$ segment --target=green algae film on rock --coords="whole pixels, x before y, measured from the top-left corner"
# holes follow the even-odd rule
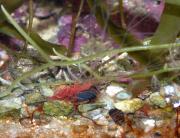
[[[62,101],[48,101],[50,102],[45,102],[43,108],[45,114],[51,116],[66,116],[70,115],[73,111],[73,105],[70,103]]]
[[[114,104],[115,108],[116,108],[126,113],[133,113],[142,107],[144,103],[143,102],[141,99],[135,98],[133,99],[120,101]]]

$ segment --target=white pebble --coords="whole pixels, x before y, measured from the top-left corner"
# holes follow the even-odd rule
[[[106,93],[111,97],[115,96],[117,93],[124,90],[123,88],[117,85],[111,85],[106,88]]]
[[[172,97],[175,93],[175,88],[171,85],[166,85],[168,86],[164,86],[164,91],[166,95],[171,95]]]

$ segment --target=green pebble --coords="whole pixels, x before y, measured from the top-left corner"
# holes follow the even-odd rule
[[[42,96],[40,92],[35,92],[27,94],[25,96],[25,103],[29,105],[31,105],[39,103],[46,101],[46,99],[43,95]]]
[[[45,102],[43,108],[43,109],[46,115],[53,116],[67,116],[73,112],[73,105],[70,103],[62,101],[59,101],[55,100],[57,101],[53,101]]]
[[[114,104],[115,108],[116,108],[126,113],[133,113],[142,107],[144,103],[143,102],[142,100],[138,98],[135,98],[133,99],[120,101]]]
[[[158,106],[162,108],[166,107],[166,102],[164,97],[163,97],[158,93],[154,93],[152,94],[151,94],[149,98],[150,104]]]
[[[94,110],[98,108],[101,108],[105,106],[105,104],[103,103],[95,103],[91,104],[82,104],[78,106],[78,110],[81,112],[86,112]]]

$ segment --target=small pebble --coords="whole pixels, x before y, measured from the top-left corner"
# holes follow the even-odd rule
[[[46,8],[37,8],[35,12],[35,17],[39,18],[40,19],[46,19],[52,16],[53,15],[55,14],[50,10]]]
[[[101,115],[101,109],[98,109],[88,112],[88,116],[91,118],[93,118],[99,115],[100,113]]]
[[[100,115],[98,116],[96,117],[98,118],[93,118],[93,120],[96,120],[97,124],[107,126],[109,123],[107,119],[104,117],[106,116]]]
[[[173,103],[173,107],[176,108],[180,107],[180,100],[177,100],[179,101],[176,101]]]
[[[147,132],[152,129],[155,125],[155,120],[153,119],[142,119],[143,125],[144,123],[144,128],[145,132]]]
[[[53,91],[50,87],[43,85],[41,87],[42,94],[47,97],[53,96],[54,92]]]
[[[166,107],[166,102],[165,98],[161,96],[158,92],[154,92],[156,93],[152,93],[149,98],[150,104],[158,106],[162,108]]]
[[[122,92],[117,93],[116,98],[120,100],[122,100],[131,99],[132,97],[132,93],[124,91],[120,91]]]
[[[96,89],[87,89],[89,90],[85,90],[77,94],[77,98],[78,102],[90,101],[96,99],[97,95],[97,93]]]
[[[73,112],[73,105],[71,103],[60,101],[48,101],[50,102],[45,102],[43,108],[43,109],[45,113],[46,114],[50,116],[67,116]]]
[[[40,92],[34,92],[32,93],[27,94],[23,97],[25,97],[25,103],[29,105],[31,105],[39,103],[46,101],[46,99],[43,95],[42,96]]]
[[[111,109],[109,112],[110,117],[111,117],[116,124],[121,125],[123,124],[125,120],[124,113],[121,111],[117,109]]]
[[[10,111],[14,109],[20,109],[22,104],[22,99],[20,98],[10,98],[8,99],[0,100],[0,114],[3,113]]]
[[[94,110],[98,108],[101,108],[105,106],[105,104],[103,103],[94,103],[90,104],[82,104],[78,106],[78,110],[81,112],[86,112]]]
[[[161,86],[160,82],[156,76],[153,76],[151,80],[151,89],[153,92],[158,91],[159,91]]]
[[[168,86],[164,86],[160,91],[161,94],[165,94],[165,96],[171,96],[175,95],[176,91],[175,93],[175,89],[174,86],[170,85],[166,85]]]
[[[133,98],[135,99],[127,100],[120,101],[114,104],[115,108],[116,108],[123,111],[123,112],[128,113],[133,113],[142,107],[144,103],[143,102],[142,100],[138,98]]]
[[[106,93],[111,97],[115,96],[118,92],[120,92],[124,90],[122,87],[115,84],[113,84],[109,85],[106,89]]]

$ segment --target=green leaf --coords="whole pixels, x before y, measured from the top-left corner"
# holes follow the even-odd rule
[[[65,46],[54,44],[44,40],[38,35],[35,31],[31,30],[30,35],[31,38],[38,44],[40,48],[42,48],[46,54],[51,55],[55,55],[53,51],[53,48],[60,53],[64,55],[66,53],[67,49],[66,50]],[[1,24],[0,25],[0,33],[6,34],[6,35],[17,38],[17,39],[24,40],[24,39],[17,31],[12,25],[6,22],[5,22]],[[25,30],[26,32],[28,31],[26,30]]]
[[[157,30],[156,31],[153,37],[152,36],[151,44],[162,44],[175,42],[177,36],[180,31],[180,0],[166,0],[165,7],[163,14],[161,18],[160,23]]]
[[[178,0],[165,0],[167,4],[172,4],[173,5],[180,6],[180,1]]]
[[[0,0],[0,5],[2,5],[11,13],[12,12],[21,5],[22,5],[23,1],[24,0]],[[2,23],[5,19],[5,17],[1,9],[0,10],[0,15],[1,19],[0,17],[0,23]]]
[[[175,42],[176,39],[178,34],[180,31],[180,1],[178,0],[166,0],[165,7],[164,11],[161,17],[160,23],[154,35],[151,40],[151,44],[162,44],[171,43]],[[164,58],[167,54],[169,52],[168,49],[165,49],[160,51],[158,50],[151,51],[153,55],[161,55],[158,57],[164,57],[161,59],[165,59]]]

